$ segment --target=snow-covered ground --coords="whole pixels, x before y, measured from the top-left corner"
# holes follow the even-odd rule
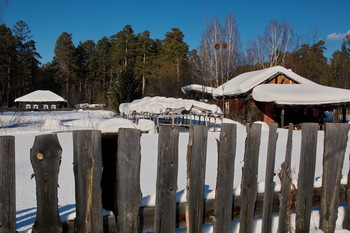
[[[63,150],[59,178],[59,209],[62,220],[75,217],[75,204],[73,164],[72,130],[85,129],[99,129],[103,131],[111,128],[111,124],[116,131],[120,126],[127,126],[123,119],[115,119],[113,112],[100,110],[96,111],[75,110],[70,112],[53,111],[49,112],[5,112],[0,115],[0,135],[14,135],[16,148],[16,192],[17,226],[18,232],[30,232],[36,216],[35,179],[30,179],[33,172],[30,162],[30,149],[33,145],[35,136],[53,132],[58,133],[58,138]],[[155,197],[158,135],[151,129],[151,133],[143,134],[141,138],[141,152],[142,156],[141,167],[141,189],[143,196],[142,205],[154,205]],[[217,141],[220,132],[210,132],[208,136],[206,179],[206,198],[215,198],[215,189],[217,166]],[[185,201],[186,173],[186,154],[188,139],[188,133],[180,133],[179,144],[178,201]],[[246,132],[245,126],[238,124],[238,131],[237,152],[235,164],[234,194],[238,194],[240,190],[240,182],[243,163],[244,147]],[[258,180],[259,184],[259,192],[263,192],[268,134],[268,126],[262,123],[262,138],[260,151]],[[277,172],[284,160],[287,135],[287,130],[278,128],[278,138],[275,168]],[[294,183],[298,174],[301,131],[294,131],[293,138],[292,168]],[[320,130],[318,141],[317,160],[316,165],[315,186],[321,186],[323,143],[324,134]],[[348,157],[350,151],[347,149],[344,163],[342,183],[346,183],[349,166]],[[317,230],[319,219],[317,211],[314,211],[311,218],[311,227],[313,232],[322,232]],[[337,225],[337,232],[349,232],[341,229],[341,223],[343,219],[343,207],[340,207]],[[143,122],[139,126],[131,124],[130,127],[153,127],[149,122]],[[255,223],[256,232],[260,232],[261,220],[257,219]],[[203,232],[212,232],[212,226],[205,226]],[[273,230],[277,229],[278,216],[275,216]],[[237,229],[240,225],[233,221],[233,229]],[[280,189],[279,180],[276,179],[276,190]]]

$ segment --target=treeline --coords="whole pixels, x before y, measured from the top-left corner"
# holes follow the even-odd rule
[[[162,39],[152,39],[149,30],[136,34],[130,25],[126,25],[122,30],[114,35],[102,38],[96,42],[89,40],[82,42],[75,46],[72,40],[73,35],[64,31],[57,40],[52,61],[46,64],[39,64],[40,56],[37,52],[27,24],[23,21],[18,21],[12,29],[4,25],[0,25],[0,98],[1,106],[13,106],[14,99],[35,90],[44,89],[53,91],[67,99],[70,106],[80,102],[97,103],[106,103],[117,111],[119,103],[128,102],[143,96],[153,96],[158,95],[170,97],[184,97],[181,91],[181,87],[192,83],[196,83],[215,87],[241,73],[277,65],[281,65],[294,71],[302,76],[321,84],[345,88],[350,88],[350,35],[344,38],[341,48],[333,53],[332,58],[328,59],[323,55],[326,49],[324,40],[319,40],[316,33],[312,35],[313,40],[306,40],[295,34],[292,26],[285,22],[271,21],[264,33],[248,44],[247,48],[243,50],[240,42],[238,29],[234,17],[230,13],[222,25],[215,16],[203,33],[200,47],[196,50],[189,50],[189,46],[184,41],[184,34],[179,28],[172,28]]]

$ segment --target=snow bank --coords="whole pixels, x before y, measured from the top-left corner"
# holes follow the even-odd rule
[[[153,121],[145,119],[139,119],[139,121],[137,125],[137,126],[142,132],[151,133],[155,133],[156,131],[155,123]]]
[[[133,128],[137,129],[137,126],[131,121],[126,119],[120,118],[111,118],[113,119],[106,120],[101,122],[98,129],[101,130],[101,133],[117,133],[120,128]]]
[[[350,90],[338,88],[331,87],[315,84],[265,84],[257,86],[253,90],[253,99],[257,101],[268,102],[273,102],[278,104],[289,105],[314,105],[334,103],[339,103],[350,102]]]
[[[57,119],[47,119],[44,124],[41,128],[42,131],[60,131],[65,128],[67,128],[67,126],[63,125],[61,121]]]
[[[216,105],[212,104],[208,104],[198,101],[179,98],[171,98],[161,97],[145,97],[141,99],[135,100],[130,103],[122,103],[119,107],[119,112],[129,115],[134,112],[141,113],[149,113],[156,114],[168,112],[169,109],[176,109],[183,108],[189,111],[193,107],[198,107],[207,110],[209,110],[214,113],[218,114],[222,113],[221,109]]]

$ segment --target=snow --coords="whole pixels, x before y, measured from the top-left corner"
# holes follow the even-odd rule
[[[101,123],[98,129],[102,132],[100,133],[117,133],[120,128],[132,128],[136,129],[138,127],[131,121],[126,119],[120,118],[111,118],[113,119],[106,120],[102,122]]]
[[[257,101],[266,102],[273,102],[277,104],[288,105],[315,105],[335,103],[341,103],[350,102],[350,90],[325,86],[317,84],[297,84],[299,85],[291,84],[265,84],[257,86],[253,90],[253,99]]]
[[[67,102],[67,100],[66,100],[60,96],[48,90],[39,90],[32,92],[16,99],[15,98],[15,102]]]
[[[62,112],[58,111],[42,112],[6,112],[0,115],[0,135],[15,135],[16,165],[16,205],[17,229],[19,233],[30,231],[35,220],[36,209],[35,180],[30,178],[33,171],[30,161],[30,149],[33,145],[35,136],[47,133],[57,132],[59,141],[63,150],[59,176],[58,201],[61,220],[71,219],[75,217],[75,194],[73,166],[73,149],[72,130],[89,129],[111,130],[115,123],[119,128],[130,123],[114,116],[113,112],[100,110],[96,111],[78,110],[80,111]],[[141,135],[141,176],[142,206],[154,205],[155,201],[156,175],[158,140],[158,134],[151,133]],[[217,166],[217,142],[220,132],[209,132],[208,137],[207,158],[205,184],[205,197],[210,198],[215,198],[215,189]],[[186,201],[186,156],[189,137],[188,133],[179,133],[179,164],[177,201]],[[237,196],[240,192],[240,183],[244,158],[244,151],[246,136],[246,130],[245,126],[238,124],[237,131],[237,150],[235,163],[234,192]],[[262,125],[262,133],[260,150],[258,180],[258,192],[264,192],[264,182],[268,135],[269,131],[267,125],[262,122],[256,122]],[[299,165],[299,157],[301,141],[301,131],[293,131],[293,146],[291,166],[293,183],[296,184]],[[275,172],[278,172],[284,160],[288,130],[284,129],[278,129],[278,139],[276,153]],[[321,185],[322,169],[323,141],[324,135],[323,131],[319,131],[315,178],[315,186]],[[311,216],[311,228],[313,232],[318,232],[318,213],[316,209]],[[343,207],[339,207],[339,214],[337,226],[337,232],[349,232],[340,228],[344,213]],[[345,159],[341,183],[347,184],[347,175],[349,164]],[[261,219],[257,218],[254,223],[255,233],[260,233]],[[275,191],[280,190],[280,181],[275,176]],[[213,232],[212,226],[205,225],[203,232]],[[233,229],[238,229],[240,224],[236,221],[232,222]],[[275,216],[273,230],[277,227],[278,216]],[[237,123],[231,120],[223,119],[229,123]],[[138,127],[142,128],[144,123],[140,121]],[[346,154],[346,159],[350,152],[348,147]],[[53,126],[42,127],[49,124],[50,122]],[[184,232],[182,228],[177,232]],[[138,125],[130,125],[133,127]]]
[[[222,112],[218,106],[214,104],[208,104],[201,102],[193,100],[178,98],[170,98],[162,97],[156,96],[158,97],[145,97],[141,99],[135,100],[130,103],[124,103],[119,106],[119,111],[124,114],[129,115],[134,112],[141,113],[149,113],[156,114],[165,113],[172,109],[178,109],[183,108],[189,111],[193,107],[198,107],[204,109],[209,110],[214,113],[221,114]]]
[[[197,84],[192,84],[185,86],[181,88],[182,92],[185,94],[190,91],[204,92],[205,93],[212,94],[215,88],[201,85]]]
[[[217,88],[213,92],[213,97],[217,97],[225,95],[226,96],[232,96],[240,94],[244,94],[252,89],[256,86],[262,83],[277,74],[284,74],[291,79],[300,84],[315,84],[315,83],[307,79],[300,76],[292,71],[281,66],[272,67],[260,70],[244,73],[233,78],[227,82]]]

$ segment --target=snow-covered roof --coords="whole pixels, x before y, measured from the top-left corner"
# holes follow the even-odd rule
[[[206,93],[211,94],[214,92],[212,91],[216,88],[201,85],[197,84],[192,84],[185,86],[181,88],[182,92],[185,94],[190,91],[194,91]]]
[[[258,85],[269,79],[274,76],[279,74],[283,74],[292,80],[299,84],[315,84],[315,83],[297,74],[292,71],[281,66],[272,67],[260,70],[244,73],[237,76],[220,86],[213,91],[213,97],[217,97],[225,95],[226,96],[232,96],[246,93],[251,90]]]
[[[198,101],[179,98],[173,98],[161,97],[145,97],[141,99],[135,100],[130,103],[122,103],[119,107],[119,111],[128,115],[134,112],[141,113],[155,113],[153,114],[165,113],[172,109],[179,109],[183,108],[189,110],[194,107],[197,107],[202,109],[209,110],[213,113],[221,114],[222,112],[218,106],[214,104],[208,104]]]
[[[48,90],[39,90],[32,92],[16,99],[15,98],[15,102],[67,102],[67,100],[66,100],[60,96]]]
[[[286,105],[321,105],[325,104],[346,103],[350,103],[350,90],[344,89],[325,86],[317,84],[264,84],[255,87],[252,94],[254,100],[262,102],[273,102],[277,104]]]

